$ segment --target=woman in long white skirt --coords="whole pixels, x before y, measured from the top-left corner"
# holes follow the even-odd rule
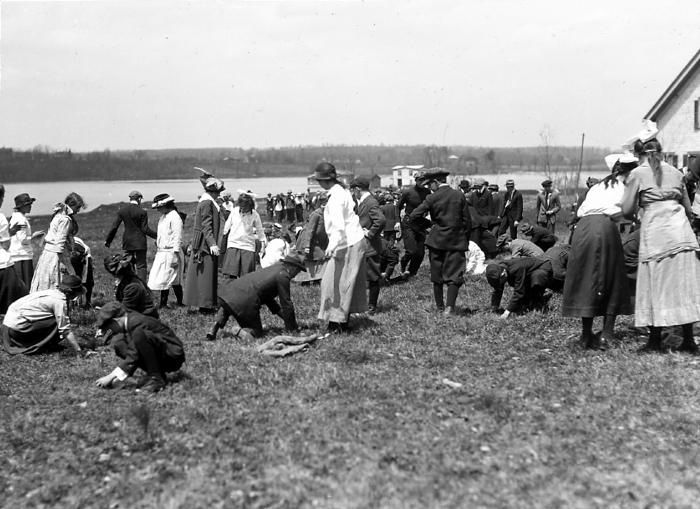
[[[160,194],[153,198],[152,208],[156,209],[161,215],[158,222],[157,233],[157,250],[149,276],[148,287],[154,291],[160,291],[160,308],[167,307],[169,290],[172,286],[179,306],[183,305],[183,293],[182,286],[184,263],[184,254],[182,248],[183,219],[175,206],[174,198],[167,194]]]
[[[328,199],[324,215],[324,226],[329,239],[325,254],[329,259],[321,283],[321,300],[318,318],[328,322],[329,331],[348,331],[349,314],[367,311],[366,264],[364,255],[366,248],[365,234],[354,211],[354,202],[350,193],[338,182],[335,167],[329,163],[320,163],[315,169],[314,177],[322,188],[328,191]]]

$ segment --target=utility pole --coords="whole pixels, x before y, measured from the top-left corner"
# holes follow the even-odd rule
[[[577,191],[579,187],[580,177],[580,176],[582,169],[583,152],[584,148],[585,133],[582,133],[581,144],[579,163],[575,181],[575,190]]]

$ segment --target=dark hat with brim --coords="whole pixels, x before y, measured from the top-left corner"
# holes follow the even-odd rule
[[[303,261],[297,256],[291,254],[286,256],[286,257],[282,259],[282,262],[285,263],[292,265],[299,268],[300,270],[305,271],[307,270],[305,265]]]
[[[113,319],[123,316],[126,312],[126,310],[120,302],[113,301],[107,303],[98,310],[96,325],[98,329],[103,329],[106,323]]]
[[[173,197],[166,193],[156,195],[153,199],[152,204],[152,208],[156,208],[164,206],[175,201]]]
[[[444,178],[450,174],[450,172],[445,170],[441,168],[432,168],[425,171],[425,180],[435,180]]]
[[[541,182],[542,187],[547,187],[552,185],[552,181],[551,179],[547,179]]]
[[[510,179],[507,179],[505,183],[506,187],[510,187],[515,185],[515,184],[514,180]]]
[[[328,163],[321,163],[315,167],[313,179],[318,181],[329,180],[337,180],[337,173],[335,168],[332,164]]]
[[[109,255],[104,258],[104,267],[109,273],[115,276],[120,275],[126,272],[133,272],[132,266],[133,262],[133,257],[128,254],[115,254],[113,255]]]
[[[368,190],[370,187],[370,180],[368,177],[364,176],[358,176],[354,178],[350,184],[351,189],[352,188],[358,188]]]
[[[501,282],[500,278],[504,268],[504,266],[498,263],[491,263],[486,266],[485,273],[486,278],[489,284],[493,287],[497,287],[501,286]]]
[[[35,198],[31,198],[28,193],[22,193],[14,197],[15,207],[15,208],[19,208],[26,205],[30,205],[37,200]]]
[[[491,184],[487,186],[490,191],[498,191],[499,189],[499,185],[497,184]]]
[[[71,274],[69,274],[62,277],[61,281],[58,286],[58,290],[65,292],[80,293],[84,293],[85,291],[81,278]]]
[[[461,180],[459,184],[459,187],[462,189],[470,189],[471,187],[471,185],[469,180]]]
[[[143,196],[141,192],[137,190],[136,190],[129,192],[129,198],[134,199],[139,198],[143,198]]]

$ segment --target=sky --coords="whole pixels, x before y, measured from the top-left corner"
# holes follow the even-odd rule
[[[261,147],[336,144],[429,144],[507,147],[541,145],[541,131],[548,130],[553,145],[579,145],[584,132],[587,146],[616,147],[638,130],[643,116],[700,47],[700,0],[647,1],[604,0],[320,1],[155,1],[29,2],[0,0],[0,146],[26,149],[41,145],[73,151],[213,147]]]

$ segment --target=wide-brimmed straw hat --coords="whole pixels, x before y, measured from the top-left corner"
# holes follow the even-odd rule
[[[173,197],[166,193],[162,193],[155,196],[152,201],[152,208],[156,208],[164,206],[175,201]]]

